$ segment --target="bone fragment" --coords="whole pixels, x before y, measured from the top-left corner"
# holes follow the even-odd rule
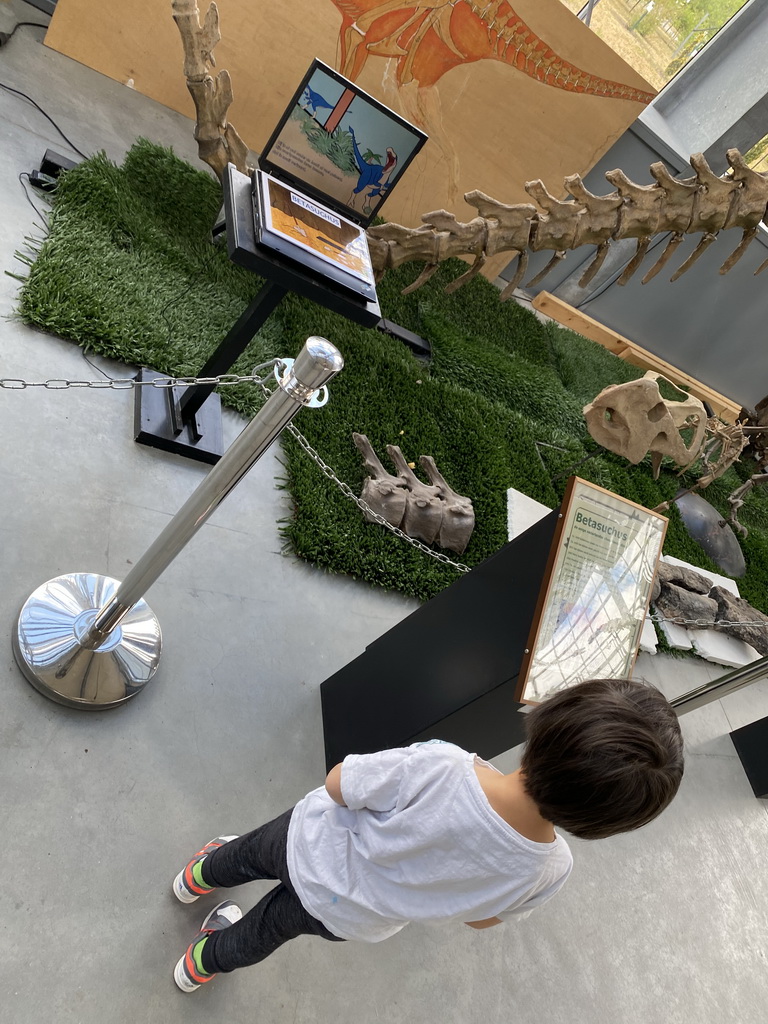
[[[221,179],[228,163],[233,163],[241,173],[250,173],[247,163],[248,148],[232,125],[228,123],[226,115],[233,98],[230,74],[224,69],[213,78],[208,69],[216,65],[212,50],[220,40],[218,9],[215,3],[210,4],[202,26],[196,0],[173,0],[173,16],[179,29],[185,53],[184,70],[188,88],[194,102],[196,113],[195,139],[198,143],[198,154]]]
[[[402,528],[409,536],[429,544],[434,543],[438,536],[442,522],[443,510],[442,502],[437,487],[424,484],[417,478],[408,465],[399,446],[387,445],[387,451],[395,466],[401,479],[408,491],[405,514],[403,519]]]
[[[601,267],[608,253],[611,243],[607,241],[602,243],[597,247],[593,261],[586,270],[579,281],[579,286],[582,288],[586,287],[593,279]]]
[[[729,272],[742,256],[757,233],[757,227],[745,228],[741,241],[737,247],[725,261],[719,269],[719,273],[723,275]]]
[[[643,378],[623,384],[608,386],[583,410],[590,436],[605,448],[637,464],[650,452],[655,477],[658,473],[662,455],[670,456],[681,469],[689,466],[698,456],[705,437],[707,417],[703,404],[697,399],[687,395],[683,400],[674,402],[663,399],[659,390],[658,379],[668,379],[649,370]],[[686,428],[692,428],[693,435],[688,445],[680,432]]]
[[[439,546],[463,555],[476,523],[472,502],[468,497],[460,495],[451,488],[437,469],[434,459],[430,456],[421,456],[419,460],[432,485],[436,487],[444,503],[443,516],[438,537]]]
[[[638,240],[636,253],[627,265],[618,279],[617,284],[621,286],[625,285],[631,278],[639,267],[648,250],[651,240],[649,235]]]
[[[399,527],[409,536],[430,544],[437,542],[440,546],[462,554],[466,548],[474,528],[475,518],[471,499],[459,494],[450,487],[438,470],[432,456],[421,456],[420,461],[431,483],[426,485],[416,477],[399,447],[388,444],[387,450],[399,474],[395,477],[386,471],[366,435],[352,433],[353,441],[361,453],[370,477],[364,481],[361,496],[372,510],[392,525]],[[378,521],[366,511],[365,518],[369,521]]]
[[[641,283],[646,284],[660,272],[683,241],[685,236],[679,232],[672,235],[658,260],[643,277]]]
[[[504,288],[501,293],[500,297],[502,301],[506,301],[511,298],[515,290],[519,285],[526,273],[529,261],[528,251],[518,252],[518,259],[516,271],[513,277]]]
[[[702,237],[694,251],[684,262],[672,276],[669,282],[674,282],[690,269],[706,250],[715,240],[717,236],[715,234],[705,233]]]
[[[531,287],[536,285],[545,278],[554,267],[567,256],[567,251],[557,251],[552,257],[546,265],[541,271],[528,281],[525,287]]]
[[[367,436],[353,432],[353,440],[363,456],[365,467],[372,476],[364,480],[361,497],[371,508],[393,526],[399,527],[404,519],[407,500],[407,493],[405,485],[401,478],[388,473],[377,456]],[[377,521],[366,511],[365,518],[372,522]]]

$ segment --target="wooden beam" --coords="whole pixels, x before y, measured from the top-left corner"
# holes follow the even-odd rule
[[[729,422],[735,422],[741,410],[741,405],[697,380],[677,367],[626,338],[548,292],[544,291],[534,297],[532,304],[535,309],[559,323],[599,344],[619,357],[640,368],[660,373],[684,388],[692,395],[709,404],[716,415]]]

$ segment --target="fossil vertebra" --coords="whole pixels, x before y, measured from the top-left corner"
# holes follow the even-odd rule
[[[471,268],[448,286],[451,291],[476,275],[488,257],[505,251],[518,256],[518,269],[501,296],[507,299],[521,282],[526,270],[529,252],[547,250],[556,253],[547,270],[568,251],[589,244],[597,246],[595,258],[580,280],[582,286],[588,284],[605,258],[611,241],[635,238],[638,250],[618,281],[624,285],[639,266],[653,236],[663,233],[672,235],[662,255],[642,279],[645,284],[661,270],[686,234],[701,234],[699,245],[672,277],[674,281],[694,264],[722,229],[742,228],[742,237],[733,253],[723,263],[719,271],[726,274],[740,259],[765,217],[768,204],[768,177],[750,168],[737,148],[727,150],[726,157],[732,171],[721,177],[714,173],[701,153],[689,158],[696,176],[680,180],[673,177],[664,164],[657,162],[649,167],[656,184],[638,186],[619,169],[605,173],[616,191],[604,196],[593,195],[585,186],[580,175],[565,177],[564,186],[572,198],[561,200],[552,195],[541,180],[526,182],[525,189],[538,204],[504,204],[478,191],[467,193],[464,200],[478,211],[478,217],[464,224],[444,209],[423,215],[419,229],[388,223],[368,229],[369,246],[377,274],[414,260],[426,262],[425,270],[409,289],[420,287],[446,258],[471,255],[476,257]],[[768,265],[767,259],[756,272]]]
[[[411,261],[424,261],[425,269],[407,291],[415,290],[429,279],[442,261],[452,257],[474,256],[471,268],[447,286],[451,292],[476,276],[490,256],[505,252],[518,258],[516,273],[501,295],[508,299],[525,275],[530,251],[553,251],[552,261],[530,283],[537,283],[568,251],[586,245],[596,245],[595,257],[579,282],[586,287],[601,265],[613,240],[636,239],[638,249],[617,282],[624,285],[639,267],[655,234],[672,234],[661,256],[642,278],[645,284],[662,270],[686,235],[701,235],[698,246],[672,276],[674,281],[693,265],[722,229],[741,228],[741,240],[719,269],[726,274],[742,256],[765,217],[768,204],[768,177],[750,168],[737,148],[725,153],[731,170],[723,176],[716,176],[701,153],[690,157],[695,176],[677,180],[661,161],[650,165],[655,184],[641,185],[632,182],[621,169],[605,173],[615,190],[604,197],[591,194],[578,173],[563,179],[569,198],[562,200],[551,194],[541,180],[527,182],[524,187],[536,203],[505,204],[477,190],[465,194],[465,200],[479,215],[464,224],[446,209],[423,214],[421,226],[416,228],[390,223],[368,228],[369,250],[378,279],[388,270]],[[208,70],[215,65],[212,50],[220,38],[216,3],[211,3],[201,27],[196,0],[173,0],[174,15],[184,43],[186,79],[197,110],[196,131],[200,156],[221,178],[228,161],[248,174],[247,147],[225,116],[233,97],[228,73],[222,69],[214,79]],[[369,10],[365,25],[374,26],[373,12],[412,11],[445,28],[445,18],[452,19],[458,0],[442,3],[417,0],[410,9],[393,0],[381,0],[375,5],[357,0],[344,0],[350,14]],[[465,4],[476,16],[497,17],[499,4],[490,2]],[[567,86],[559,71],[547,84],[581,89],[575,78]],[[516,15],[511,12],[504,25],[514,37]],[[396,43],[395,34],[379,40],[382,46]],[[566,64],[553,54],[552,70]],[[526,37],[526,46],[537,46],[542,41]],[[601,93],[619,97],[619,91]],[[765,260],[755,273],[768,265]]]

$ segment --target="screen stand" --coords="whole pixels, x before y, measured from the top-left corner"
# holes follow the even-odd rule
[[[135,440],[140,443],[190,457],[214,465],[224,452],[221,419],[221,405],[219,396],[214,394],[215,384],[193,385],[183,389],[145,386],[135,388]],[[267,282],[262,288],[197,374],[200,378],[224,375],[244,351],[285,295],[287,290],[274,282]],[[155,379],[159,375],[143,367],[137,379],[145,381]]]
[[[367,328],[373,328],[384,322],[378,300],[349,295],[332,286],[326,279],[265,250],[258,245],[251,179],[229,163],[222,178],[223,208],[214,226],[215,238],[225,233],[228,254],[232,262],[258,275],[266,282],[196,376],[203,377],[219,376],[227,372],[288,292],[294,293]],[[137,387],[134,409],[134,437],[137,442],[214,465],[223,453],[220,400],[212,384],[177,388]],[[164,375],[143,368],[136,379],[148,381]],[[416,350],[421,339],[414,335],[404,341]],[[392,324],[387,332],[393,334]]]

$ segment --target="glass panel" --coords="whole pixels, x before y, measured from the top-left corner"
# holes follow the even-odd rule
[[[748,165],[755,170],[764,173],[768,172],[768,135],[766,135],[751,148],[745,155],[745,159]]]
[[[586,481],[574,479],[564,512],[562,528],[520,700],[537,704],[551,694],[586,679],[626,677],[631,673],[644,623],[654,574],[663,542],[667,519]]]
[[[658,90],[670,81],[748,0],[595,0],[590,23],[591,29],[611,46],[632,67]],[[584,10],[586,5],[575,0],[561,0],[573,11]]]

